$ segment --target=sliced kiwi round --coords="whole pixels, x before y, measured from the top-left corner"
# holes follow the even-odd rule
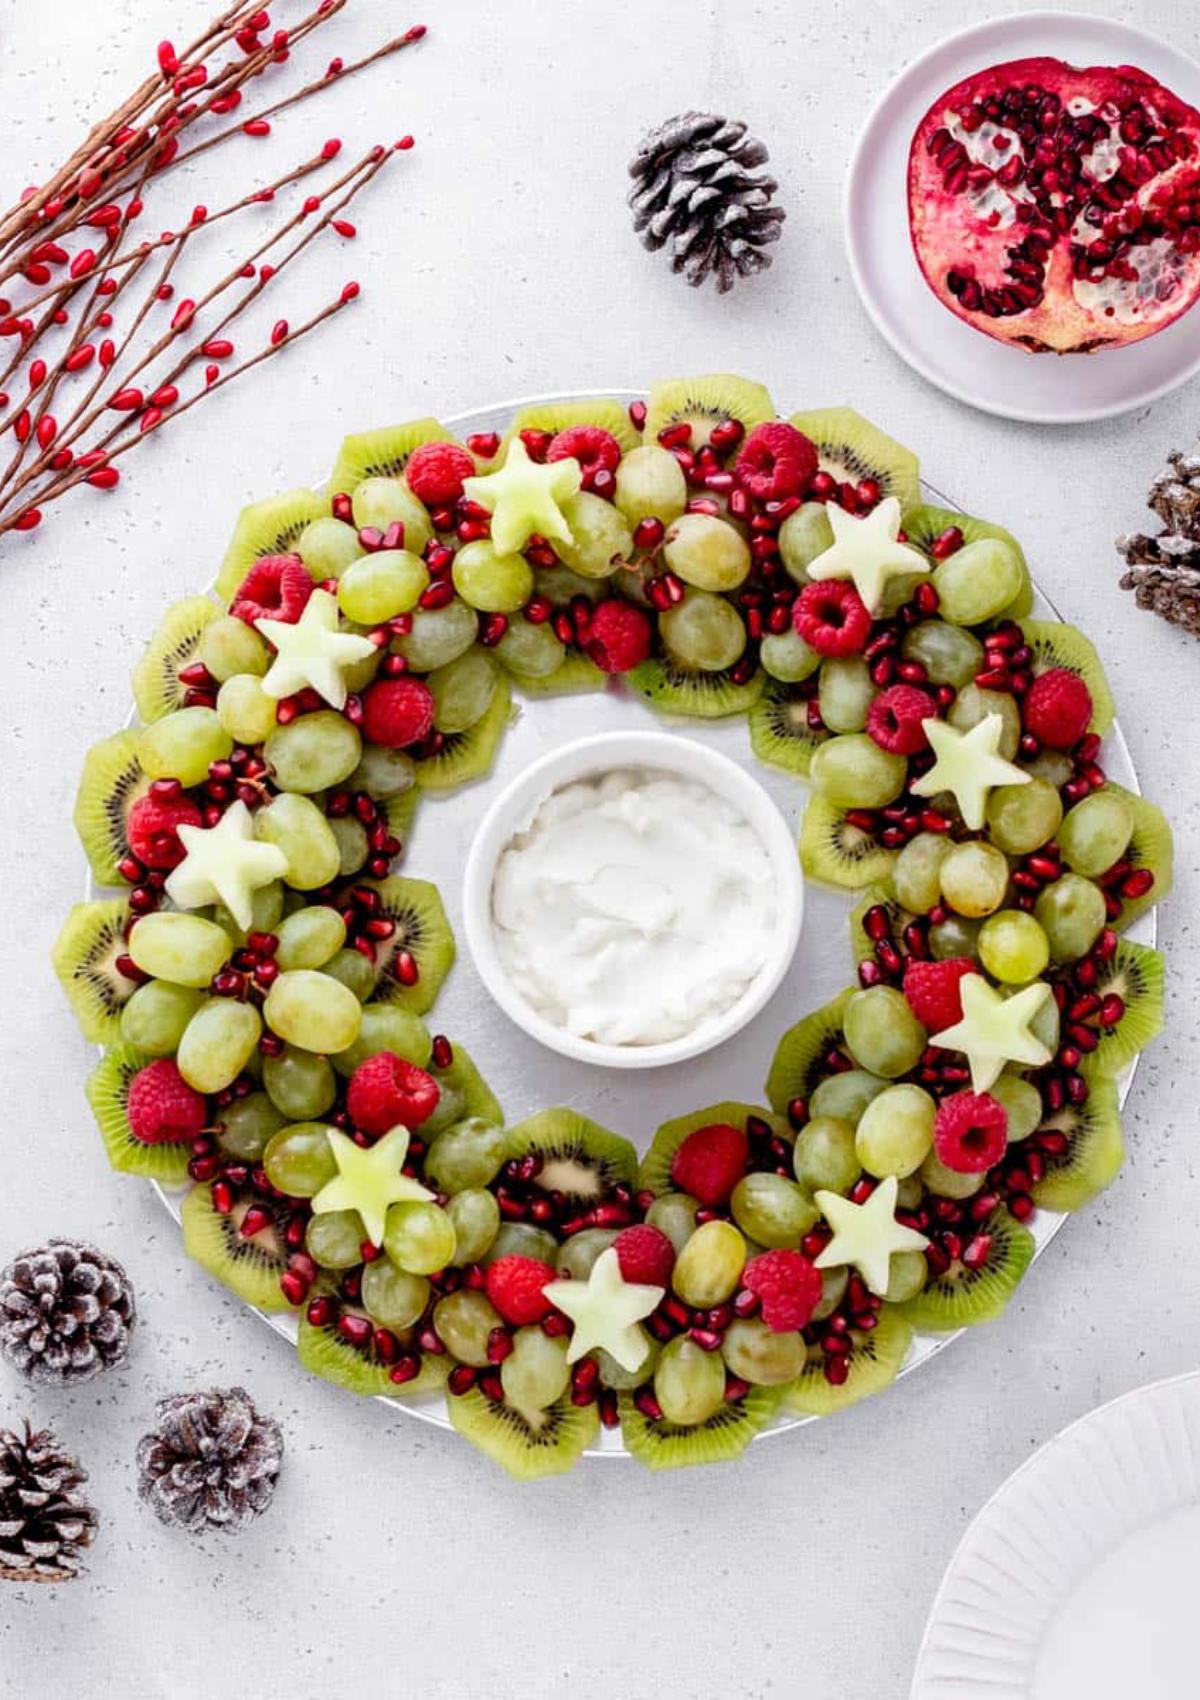
[[[799,1413],[824,1416],[832,1414],[884,1389],[894,1381],[907,1355],[912,1339],[913,1327],[893,1306],[884,1305],[878,1313],[876,1328],[867,1332],[851,1330],[852,1350],[849,1359],[849,1375],[844,1383],[836,1386],[827,1380],[823,1371],[823,1353],[813,1353],[801,1374],[785,1391],[788,1408]]]
[[[918,503],[903,510],[901,526],[910,543],[928,554],[934,541],[950,528],[956,528],[962,533],[964,545],[983,539],[995,539],[1007,544],[1020,560],[1022,576],[1021,589],[1013,600],[1001,613],[999,618],[1021,620],[1031,615],[1033,604],[1032,583],[1025,554],[1016,538],[1005,528],[954,510]]]
[[[895,860],[897,852],[883,846],[873,832],[849,821],[846,811],[815,795],[809,796],[802,822],[799,843],[800,860],[808,877],[845,889],[858,889],[887,879]]]
[[[1030,1190],[1039,1208],[1068,1212],[1082,1207],[1110,1184],[1123,1164],[1124,1150],[1117,1084],[1110,1078],[1095,1075],[1088,1069],[1089,1097],[1082,1105],[1067,1104],[1045,1118],[1038,1131],[1057,1131],[1069,1136],[1068,1148],[1062,1155],[1045,1154],[1046,1173]]]
[[[1026,619],[1020,622],[1026,642],[1033,652],[1032,668],[1035,676],[1054,668],[1062,668],[1079,674],[1087,685],[1092,697],[1093,713],[1089,730],[1102,736],[1111,728],[1115,715],[1115,705],[1098,653],[1089,639],[1073,625],[1063,622],[1046,622]]]
[[[119,863],[130,855],[126,823],[133,804],[148,791],[151,781],[143,771],[137,757],[138,733],[127,729],[92,746],[86,754],[74,808],[74,825],[95,877],[101,884],[112,885],[120,883]]]
[[[402,848],[411,837],[422,794],[415,784],[408,791],[387,799],[381,804],[387,821],[389,833],[400,841]]]
[[[437,888],[429,882],[392,875],[383,881],[364,882],[381,897],[378,914],[395,922],[395,930],[391,937],[380,942],[377,950],[375,999],[398,1004],[416,1014],[425,1014],[432,1006],[456,956],[455,940]],[[398,977],[397,959],[403,951],[415,958],[418,978],[409,986]]]
[[[721,1462],[737,1457],[778,1412],[784,1391],[776,1387],[754,1387],[739,1399],[727,1401],[706,1422],[694,1425],[676,1425],[664,1419],[652,1420],[639,1411],[631,1394],[623,1393],[619,1400],[620,1423],[625,1444],[630,1455],[653,1470]]]
[[[130,1046],[120,1045],[108,1049],[88,1080],[85,1090],[99,1129],[110,1164],[116,1170],[157,1180],[167,1185],[181,1185],[187,1180],[187,1168],[191,1153],[190,1144],[150,1144],[135,1138],[129,1123],[127,1110],[129,1084],[135,1074],[154,1059]]]
[[[190,1256],[236,1294],[263,1311],[287,1311],[290,1307],[278,1284],[287,1267],[288,1253],[274,1222],[247,1238],[239,1230],[250,1203],[240,1200],[228,1214],[215,1209],[209,1185],[196,1185],[186,1197],[181,1210],[184,1246]]]
[[[451,1125],[470,1118],[498,1126],[503,1125],[504,1117],[501,1105],[465,1048],[456,1041],[452,1044],[453,1056],[449,1067],[439,1068],[435,1062],[429,1062],[428,1070],[439,1086],[440,1098],[433,1114],[422,1126],[422,1138],[428,1140]]]
[[[120,1012],[139,983],[121,974],[116,961],[127,952],[125,929],[130,914],[125,900],[117,898],[77,904],[70,911],[52,949],[52,963],[86,1039],[99,1044],[116,1043],[120,1038]]]
[[[802,776],[808,776],[813,751],[829,734],[811,729],[808,722],[808,698],[798,692],[796,686],[768,679],[762,694],[749,712],[749,729],[753,754],[762,762]]]
[[[668,658],[651,658],[626,675],[629,685],[662,714],[705,719],[721,718],[750,711],[762,694],[767,680],[760,669],[746,683],[734,684],[728,671],[714,672],[686,669]]]
[[[1117,925],[1124,930],[1143,913],[1169,894],[1173,881],[1173,837],[1171,829],[1161,809],[1143,797],[1109,781],[1104,789],[1123,798],[1131,809],[1134,821],[1133,834],[1123,859],[1128,861],[1132,869],[1149,869],[1154,876],[1154,883],[1149,892],[1140,898],[1123,899],[1123,909]]]
[[[507,677],[498,677],[488,708],[479,720],[465,731],[447,734],[439,752],[417,763],[417,783],[423,791],[449,791],[481,777],[490,771],[509,721],[512,708],[510,687]]]
[[[776,1115],[766,1107],[734,1101],[724,1101],[664,1122],[656,1131],[650,1146],[641,1161],[638,1173],[638,1187],[659,1195],[672,1189],[671,1168],[676,1152],[687,1137],[698,1128],[719,1124],[731,1125],[744,1130],[750,1117],[764,1120],[777,1133],[788,1139],[792,1137],[785,1118]]]
[[[767,1081],[766,1090],[768,1101],[778,1115],[786,1116],[788,1104],[797,1099],[807,1100],[825,1072],[824,1061],[831,1049],[840,1048],[843,1038],[843,1017],[846,1006],[856,987],[846,989],[826,1005],[808,1015],[785,1032],[776,1048]]]
[[[598,1440],[600,1426],[597,1406],[577,1407],[566,1396],[542,1411],[519,1411],[506,1403],[494,1403],[477,1389],[448,1399],[448,1410],[453,1426],[465,1439],[520,1481],[529,1481],[569,1471],[584,1451]]]
[[[570,652],[551,673],[541,676],[533,676],[508,669],[513,682],[522,693],[536,697],[583,693],[604,689],[610,677],[584,655]]]
[[[931,1275],[923,1291],[897,1308],[916,1330],[924,1332],[944,1332],[996,1319],[1004,1310],[1033,1258],[1036,1243],[1030,1231],[1000,1207],[987,1218],[980,1231],[991,1238],[991,1246],[983,1263],[971,1269],[956,1259],[942,1275]]]
[[[632,424],[625,404],[611,398],[589,398],[576,401],[552,402],[523,407],[515,415],[500,452],[502,459],[509,442],[523,430],[534,430],[555,434],[575,426],[585,425],[602,428],[616,438],[623,454],[640,445],[642,437]]]
[[[338,1330],[336,1322],[315,1327],[301,1311],[296,1344],[299,1362],[309,1371],[353,1393],[365,1396],[381,1395],[410,1397],[438,1390],[444,1385],[451,1366],[445,1357],[429,1353],[422,1354],[421,1368],[416,1376],[400,1386],[390,1380],[390,1366],[376,1355],[370,1342],[364,1349],[351,1345]],[[365,1317],[365,1312],[343,1307]]]
[[[618,1183],[633,1184],[637,1175],[638,1159],[632,1143],[569,1108],[560,1107],[541,1110],[509,1130],[510,1156],[538,1155],[543,1164],[534,1184],[547,1191],[563,1193],[567,1198],[588,1201],[602,1200]]]
[[[456,442],[454,435],[431,416],[403,424],[349,435],[342,442],[327,486],[333,492],[352,492],[357,484],[368,477],[383,476],[399,476],[404,470],[413,451],[422,444],[433,441]]]
[[[921,500],[919,464],[916,456],[848,406],[809,411],[791,416],[789,423],[809,437],[817,449],[821,467],[839,481],[855,484],[870,479],[878,483],[885,494],[897,497],[903,505],[917,504]]]
[[[882,908],[888,917],[890,936],[895,941],[914,917],[900,905],[889,881],[868,887],[850,913],[849,919],[851,946],[856,964],[874,959],[875,943],[864,930],[863,921],[871,909]]]
[[[759,383],[728,374],[712,374],[693,378],[664,380],[654,385],[649,394],[643,440],[653,444],[663,429],[683,422],[691,426],[692,434],[689,446],[695,448],[707,443],[713,427],[730,418],[738,419],[748,433],[755,425],[776,418],[775,406],[767,390]]]
[[[219,606],[207,596],[193,596],[172,605],[166,612],[133,674],[133,691],[140,718],[148,724],[185,705],[187,689],[179,680],[179,672],[197,661],[201,634],[206,626],[221,613]]]
[[[246,506],[240,513],[218,575],[216,587],[219,596],[227,605],[256,561],[264,556],[293,552],[299,536],[311,521],[329,513],[327,500],[310,489],[302,487]]]
[[[1102,997],[1114,994],[1120,996],[1125,1006],[1123,1014],[1115,1026],[1102,1030],[1099,1045],[1089,1058],[1090,1072],[1100,1075],[1116,1076],[1163,1030],[1164,960],[1160,951],[1121,938],[1114,954],[1102,964],[1095,991]]]

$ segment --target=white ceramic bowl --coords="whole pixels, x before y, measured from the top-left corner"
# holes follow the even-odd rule
[[[799,940],[803,909],[803,884],[796,844],[777,806],[749,773],[716,751],[677,735],[653,732],[614,732],[573,741],[530,765],[495,799],[480,821],[466,861],[463,901],[464,926],[469,946],[483,984],[507,1016],[542,1044],[568,1057],[608,1068],[643,1069],[676,1063],[706,1052],[736,1033],[763,1008],[786,974]],[[553,1025],[528,1004],[503,967],[495,942],[491,897],[496,862],[513,837],[527,828],[540,805],[556,790],[576,781],[628,766],[663,771],[703,784],[735,808],[760,840],[774,874],[779,911],[770,954],[755,979],[729,1009],[676,1040],[650,1045],[608,1045],[579,1037]]]

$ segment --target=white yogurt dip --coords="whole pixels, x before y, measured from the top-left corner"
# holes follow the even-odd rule
[[[768,960],[778,909],[769,857],[756,833],[734,807],[703,784],[649,768],[627,767],[561,787],[540,804],[526,828],[511,839],[497,862],[491,893],[492,925],[497,952],[507,976],[529,1005],[548,1022],[578,1037],[610,1045],[654,1045],[681,1038],[723,1015],[737,1002]]]

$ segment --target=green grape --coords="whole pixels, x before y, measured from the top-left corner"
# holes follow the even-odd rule
[[[798,1246],[800,1241],[819,1219],[819,1211],[809,1196],[797,1182],[773,1173],[752,1173],[737,1183],[731,1198],[731,1209],[734,1219],[746,1237],[770,1248]]]
[[[686,478],[675,456],[658,444],[645,444],[635,448],[624,455],[616,471],[615,504],[630,525],[635,526],[645,518],[656,517],[667,525],[684,513],[688,498]]]
[[[527,1326],[517,1330],[513,1338],[513,1350],[501,1364],[500,1377],[506,1402],[519,1410],[538,1412],[555,1403],[566,1392],[572,1375],[567,1360],[569,1342],[565,1337],[549,1338],[538,1326]]]
[[[956,626],[976,626],[997,616],[1019,593],[1025,580],[1021,560],[1014,546],[1002,540],[984,537],[967,544],[935,567],[933,582],[939,598],[938,612],[942,619]]]
[[[499,1206],[493,1193],[483,1188],[468,1188],[451,1196],[445,1207],[455,1231],[456,1241],[456,1259],[462,1266],[479,1261],[486,1253],[493,1243],[500,1224]]]
[[[440,1192],[453,1194],[466,1189],[486,1187],[495,1177],[508,1155],[508,1144],[504,1129],[477,1118],[470,1118],[440,1132],[430,1145],[425,1162],[425,1172],[429,1184]]]
[[[223,903],[214,904],[211,910],[211,919],[223,929],[233,944],[239,948],[245,945],[249,932],[272,932],[283,913],[284,889],[280,881],[276,880],[256,889],[251,895],[251,910],[250,925],[243,930]]]
[[[356,528],[328,514],[312,521],[301,532],[294,547],[316,582],[337,578],[362,554]]]
[[[672,1243],[677,1255],[681,1251],[696,1229],[695,1215],[699,1207],[698,1200],[688,1194],[669,1192],[655,1199],[646,1212],[646,1222],[662,1231]]]
[[[809,1116],[813,1120],[827,1117],[847,1121],[854,1129],[868,1104],[884,1089],[886,1082],[863,1070],[854,1069],[830,1076],[819,1082],[812,1092],[808,1103]]]
[[[281,1192],[291,1197],[313,1197],[337,1175],[337,1170],[327,1126],[318,1121],[290,1123],[273,1135],[265,1150],[263,1164],[269,1180]]]
[[[338,1073],[348,1078],[363,1061],[383,1051],[390,1052],[422,1068],[428,1065],[432,1052],[432,1036],[426,1023],[418,1016],[400,1006],[385,1004],[372,1004],[362,1009],[358,1034],[353,1044],[330,1059]],[[431,1117],[424,1129],[427,1136],[431,1133],[434,1121]]]
[[[1030,1031],[1052,1054],[1057,1051],[1060,1040],[1061,1019],[1056,1002],[1052,997],[1045,999],[1029,1023]],[[1016,988],[1001,988],[1004,997],[1012,996]]]
[[[747,1248],[742,1234],[730,1222],[711,1220],[697,1227],[680,1252],[674,1267],[672,1282],[675,1291],[685,1303],[698,1307],[710,1307],[722,1303],[734,1293],[746,1260]]]
[[[855,992],[848,1001],[844,1018],[844,1033],[846,1044],[856,1062],[871,1073],[890,1080],[904,1074],[916,1065],[926,1045],[926,1034],[900,991],[891,987],[878,986]]]
[[[337,876],[341,864],[337,842],[323,813],[308,797],[283,791],[254,814],[255,835],[259,840],[276,844],[284,853],[288,864],[283,877],[286,884],[298,890],[312,890],[328,884]]]
[[[784,633],[769,634],[761,641],[760,658],[765,671],[777,680],[790,683],[799,682],[809,677],[823,661],[820,653],[809,646],[791,626]]]
[[[503,1320],[484,1293],[467,1288],[463,1288],[442,1298],[435,1304],[432,1317],[434,1328],[449,1350],[459,1361],[477,1368],[488,1367],[488,1340],[494,1330],[503,1327]]]
[[[862,1167],[857,1155],[854,1124],[830,1115],[817,1115],[797,1135],[793,1157],[797,1181],[811,1193],[816,1188],[843,1193],[858,1179]]]
[[[1008,1118],[1008,1138],[1010,1142],[1024,1140],[1041,1126],[1044,1112],[1040,1093],[1033,1083],[1019,1075],[1005,1071],[989,1089],[989,1094],[1003,1106]]]
[[[559,1244],[552,1234],[527,1222],[502,1222],[489,1249],[480,1261],[485,1268],[503,1256],[516,1255],[534,1258],[554,1269]]]
[[[340,912],[326,905],[315,905],[297,911],[284,919],[278,930],[275,960],[281,970],[322,967],[343,946],[346,936],[346,926]]]
[[[792,1381],[803,1370],[808,1348],[799,1332],[774,1333],[760,1318],[736,1319],[727,1330],[722,1347],[723,1360],[732,1374],[755,1385],[774,1386]]]
[[[334,1105],[337,1094],[336,1076],[327,1059],[311,1052],[286,1047],[278,1056],[266,1056],[263,1063],[263,1084],[272,1102],[288,1117],[299,1122],[315,1121]]]
[[[660,1352],[659,1344],[647,1335],[645,1355],[633,1371],[626,1370],[606,1351],[601,1348],[589,1354],[599,1365],[601,1382],[606,1387],[619,1391],[631,1391],[651,1379],[658,1363]]]
[[[1071,759],[1066,753],[1048,748],[1043,748],[1036,756],[1024,763],[1026,771],[1051,785],[1056,791],[1060,791],[1074,775],[1074,765]]]
[[[357,1039],[362,1019],[362,1007],[352,992],[332,978],[317,971],[302,969],[282,972],[271,986],[263,1007],[264,1016],[271,1029],[286,1042],[302,1049],[327,1055],[343,1051]]]
[[[917,915],[925,915],[941,901],[940,869],[952,846],[952,841],[942,833],[920,832],[899,850],[892,872],[892,881],[897,900],[903,908]]]
[[[431,1295],[430,1283],[424,1278],[399,1269],[384,1256],[366,1264],[362,1274],[361,1296],[363,1305],[374,1322],[381,1327],[397,1330],[410,1329],[424,1314]],[[480,1293],[471,1297],[483,1297]]]
[[[174,1055],[184,1030],[203,999],[203,991],[155,979],[139,986],[121,1010],[120,1027],[123,1041],[152,1058]]]
[[[1058,840],[1064,858],[1070,868],[1078,874],[1094,878],[1104,873],[1124,856],[1133,834],[1134,816],[1129,804],[1115,792],[1106,789],[1085,797],[1068,812],[1062,822]]]
[[[747,638],[745,626],[735,608],[722,597],[703,591],[694,590],[686,593],[683,600],[659,614],[659,629],[663,641],[673,657],[686,668],[694,668],[706,671],[721,671],[737,662],[745,650]]]
[[[129,936],[128,949],[133,961],[143,973],[184,987],[205,988],[231,955],[231,941],[222,927],[200,917],[175,911],[160,911],[147,914],[136,922]]]
[[[217,1126],[217,1140],[222,1151],[229,1156],[251,1163],[259,1162],[270,1138],[285,1124],[287,1119],[270,1100],[265,1092],[257,1091],[235,1100],[220,1111]]]
[[[478,632],[478,622],[475,612],[462,601],[457,599],[442,608],[433,610],[417,610],[413,613],[411,631],[393,641],[391,648],[406,659],[413,670],[423,673],[448,665],[474,645]]]
[[[868,735],[859,733],[835,736],[817,746],[812,758],[809,781],[815,791],[837,807],[870,809],[885,807],[900,795],[907,779],[907,763],[904,757],[880,749]]]
[[[255,1007],[229,998],[213,997],[204,1002],[192,1017],[180,1040],[176,1058],[178,1070],[185,1080],[198,1091],[209,1094],[221,1091],[236,1080],[256,1051],[263,1024]]]
[[[982,964],[996,980],[1021,985],[1039,977],[1049,963],[1049,939],[1034,917],[1020,910],[1002,910],[990,916],[983,924],[978,935],[978,951]]]
[[[715,516],[701,513],[685,514],[672,523],[667,532],[663,552],[667,567],[687,583],[707,592],[721,592],[737,589],[749,575],[751,564],[750,550],[742,535],[733,525]]]
[[[365,1230],[358,1212],[354,1210],[343,1210],[311,1216],[305,1234],[306,1249],[319,1265],[326,1268],[341,1269],[351,1268],[361,1263]]]
[[[546,677],[558,669],[566,653],[565,647],[547,622],[533,623],[521,616],[511,618],[506,630],[496,646],[496,653],[504,665],[521,674],[531,677]]]
[[[1057,962],[1075,961],[1088,953],[1108,921],[1104,896],[1098,885],[1076,873],[1067,873],[1043,889],[1036,901],[1034,915],[1048,937],[1052,958]]]
[[[484,612],[513,613],[523,607],[534,590],[533,569],[520,553],[499,554],[489,540],[480,539],[463,545],[458,551],[453,562],[452,575],[455,590],[471,607]]]
[[[935,960],[943,960],[966,957],[975,955],[980,922],[949,914],[946,920],[931,927],[929,933],[931,954]]]
[[[347,692],[361,694],[373,680],[379,670],[385,651],[381,646],[373,649],[365,658],[352,662],[341,670]]]
[[[848,1270],[844,1267],[821,1270],[822,1288],[822,1295],[813,1313],[813,1321],[824,1320],[836,1310],[843,1300],[848,1282]]]
[[[361,556],[346,567],[338,586],[338,604],[346,618],[365,627],[375,627],[415,608],[429,583],[429,571],[421,557],[405,548],[381,550]]]
[[[778,541],[784,567],[791,577],[802,585],[808,582],[807,569],[817,557],[834,545],[832,526],[824,503],[808,502],[787,517],[779,530]]]
[[[361,734],[344,716],[331,710],[321,710],[302,715],[275,730],[267,739],[263,748],[263,756],[274,771],[277,783],[283,790],[308,794],[318,792],[338,785],[354,771],[360,760],[362,745]]]
[[[569,540],[556,540],[557,553],[569,569],[586,578],[596,580],[607,578],[633,555],[632,531],[619,510],[602,498],[588,492],[582,491],[561,504],[561,510],[571,534]]]
[[[917,1210],[921,1204],[924,1188],[918,1174],[898,1179],[896,1198],[897,1208],[905,1210]]]
[[[985,1176],[979,1173],[969,1174],[953,1170],[942,1164],[935,1152],[930,1151],[924,1160],[919,1171],[920,1177],[926,1188],[937,1196],[953,1199],[962,1199],[972,1196],[981,1189]]]
[[[384,532],[398,520],[404,527],[403,547],[419,555],[433,536],[432,525],[427,511],[402,480],[385,476],[372,476],[360,482],[352,492],[352,508],[354,524],[358,529],[371,528]]]
[[[170,713],[139,731],[137,741],[137,756],[142,769],[151,779],[175,778],[185,787],[197,786],[207,780],[209,767],[214,762],[227,759],[232,752],[233,739],[222,725],[215,710],[207,707],[185,707]]]
[[[435,727],[444,733],[462,732],[476,724],[487,710],[497,687],[497,666],[483,650],[475,649],[430,674],[427,681],[435,700]]]
[[[418,1275],[432,1275],[454,1262],[456,1248],[453,1221],[442,1208],[430,1201],[394,1204],[389,1210],[386,1221],[384,1245],[388,1255],[401,1268]]]
[[[375,967],[363,953],[352,947],[344,947],[320,970],[349,988],[361,1002],[365,1003],[374,990],[376,975]]]
[[[900,1084],[888,1088],[879,1094],[865,1110],[856,1131],[856,1149],[862,1168],[879,1178],[891,1175],[901,1178],[914,1174],[931,1148],[936,1105],[931,1095],[915,1084]]]
[[[871,680],[868,665],[861,656],[828,657],[821,666],[818,697],[818,704],[822,721],[831,732],[842,734],[862,732],[866,725],[869,708],[878,692]]]
[[[219,684],[239,675],[263,676],[270,666],[270,657],[266,643],[256,631],[240,618],[225,614],[211,621],[202,631],[196,657]]]
[[[556,1264],[559,1274],[565,1279],[586,1281],[600,1255],[613,1244],[618,1236],[618,1231],[613,1229],[591,1228],[576,1233],[563,1243],[557,1254]]]
[[[366,743],[359,764],[347,781],[347,788],[353,791],[365,791],[375,799],[386,800],[406,794],[416,783],[416,768],[412,758],[403,751],[372,743]]]
[[[1010,856],[1024,856],[1040,848],[1055,836],[1063,819],[1063,804],[1055,786],[1044,779],[1035,776],[1026,783],[999,787],[991,792],[986,807],[987,828],[991,841]]]
[[[885,1297],[891,1303],[901,1303],[916,1296],[924,1287],[928,1278],[928,1267],[924,1254],[918,1250],[893,1253],[889,1261],[888,1283]]]
[[[559,562],[551,566],[539,568],[536,581],[538,592],[547,597],[556,608],[566,607],[576,596],[582,596],[593,603],[605,599],[610,593],[618,575],[613,575],[611,580],[585,577]],[[624,570],[618,567],[617,574]]]
[[[969,840],[951,848],[942,862],[939,874],[942,896],[955,912],[969,919],[990,915],[1003,903],[1008,886],[1009,868],[1007,859],[1001,851],[981,840]]]
[[[694,1426],[704,1423],[723,1406],[725,1393],[725,1364],[721,1352],[706,1352],[685,1334],[670,1340],[660,1354],[654,1377],[655,1397],[666,1421],[682,1426]]]
[[[216,711],[221,726],[236,742],[250,746],[259,744],[269,737],[276,727],[278,704],[276,699],[265,692],[258,677],[248,673],[235,675],[222,684],[218,693]]]
[[[947,715],[948,722],[960,731],[968,732],[991,715],[999,715],[1002,725],[997,747],[999,755],[1010,762],[1016,757],[1021,733],[1020,711],[1015,698],[1009,693],[982,689],[973,682],[960,689]]]
[[[369,839],[363,824],[351,815],[332,818],[329,824],[339,849],[339,875],[345,879],[358,872],[365,864],[370,853]]]
[[[904,637],[901,652],[904,660],[918,662],[924,667],[930,683],[937,685],[952,685],[957,692],[967,686],[984,666],[985,655],[984,646],[970,632],[939,620],[932,620],[915,625]]]

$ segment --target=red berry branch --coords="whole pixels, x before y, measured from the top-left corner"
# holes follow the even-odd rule
[[[121,480],[117,460],[203,399],[308,334],[359,297],[355,280],[297,322],[280,316],[264,339],[240,354],[230,329],[319,235],[352,240],[357,230],[345,212],[358,193],[413,140],[373,146],[351,166],[334,175],[342,141],[331,138],[315,154],[215,210],[200,202],[155,235],[139,233],[138,223],[174,168],[236,138],[269,138],[275,116],[423,38],[425,26],[414,26],[355,61],[332,58],[321,75],[268,103],[246,109],[257,78],[278,76],[302,42],[341,13],[348,0],[324,0],[289,28],[273,28],[269,9],[252,0],[227,7],[190,45],[158,44],[155,69],[118,108],[100,123],[45,184],[29,188],[0,219],[0,527],[0,533],[34,530],[48,505],[82,482],[106,491]],[[210,285],[180,295],[176,268],[205,230],[290,193],[303,197],[242,259]]]

